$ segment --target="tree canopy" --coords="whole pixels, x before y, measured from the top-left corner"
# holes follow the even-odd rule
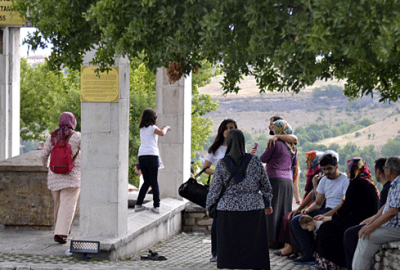
[[[54,45],[50,61],[54,68],[63,64],[75,69],[80,68],[83,53],[96,47],[97,51],[94,63],[104,68],[113,64],[113,56],[116,54],[133,58],[144,51],[146,65],[154,72],[158,66],[167,66],[173,62],[180,63],[185,74],[200,67],[203,58],[214,64],[219,60],[225,76],[222,84],[225,92],[239,92],[238,83],[244,75],[254,75],[260,91],[289,91],[298,92],[307,85],[311,85],[318,79],[346,79],[344,93],[351,99],[373,94],[378,89],[381,101],[397,101],[400,95],[399,63],[400,59],[400,0],[358,0],[354,1],[290,0],[272,1],[246,0],[129,0],[14,0],[14,6],[23,14],[29,14],[31,23],[40,30],[28,38],[27,42],[31,44],[33,49],[45,46],[48,41]]]

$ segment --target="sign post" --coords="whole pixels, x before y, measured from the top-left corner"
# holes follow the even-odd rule
[[[19,12],[11,11],[10,8],[12,4],[12,0],[0,0],[0,26],[24,26],[25,24],[25,19],[22,18],[20,13]]]

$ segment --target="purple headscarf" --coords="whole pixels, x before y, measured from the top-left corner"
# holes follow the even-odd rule
[[[51,134],[51,141],[53,145],[57,143],[59,141],[66,141],[69,135],[75,130],[77,123],[76,119],[73,113],[69,112],[64,112],[60,115],[59,122],[59,128],[54,130]]]

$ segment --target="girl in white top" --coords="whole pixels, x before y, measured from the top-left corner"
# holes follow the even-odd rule
[[[225,119],[220,125],[218,129],[217,135],[214,142],[208,150],[208,153],[203,164],[203,169],[209,167],[205,172],[210,175],[214,174],[214,169],[209,168],[211,165],[216,166],[219,160],[223,158],[225,155],[227,147],[226,140],[227,135],[229,131],[233,129],[237,129],[237,124],[235,120],[231,119]],[[210,261],[215,262],[217,259],[217,236],[216,232],[217,222],[214,218],[211,230],[211,257]]]
[[[233,129],[237,129],[237,123],[232,119],[225,119],[220,125],[218,129],[217,135],[213,143],[208,150],[208,153],[203,164],[203,168],[210,167],[211,165],[216,166],[219,160],[223,158],[225,154],[227,148],[226,141],[226,137],[229,131]],[[210,175],[214,174],[214,169],[209,168],[205,172]]]
[[[139,158],[139,163],[143,176],[144,182],[140,189],[135,208],[136,212],[147,209],[142,205],[146,194],[151,185],[153,192],[153,207],[151,210],[156,213],[159,213],[160,201],[160,196],[158,182],[159,155],[158,142],[158,136],[165,136],[168,131],[171,130],[170,126],[163,126],[161,129],[156,126],[157,115],[154,109],[145,109],[142,114],[139,125],[140,131],[140,137],[141,143],[138,154]]]

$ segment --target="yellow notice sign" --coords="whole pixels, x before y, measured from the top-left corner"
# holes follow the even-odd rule
[[[119,67],[112,67],[108,72],[99,72],[100,78],[95,71],[98,67],[92,66],[88,67],[81,67],[81,102],[119,102]]]
[[[0,0],[0,26],[21,26],[25,25],[25,21],[24,19],[20,17],[20,13],[18,12],[11,12],[10,9],[11,4],[12,6],[12,1],[10,0]]]

